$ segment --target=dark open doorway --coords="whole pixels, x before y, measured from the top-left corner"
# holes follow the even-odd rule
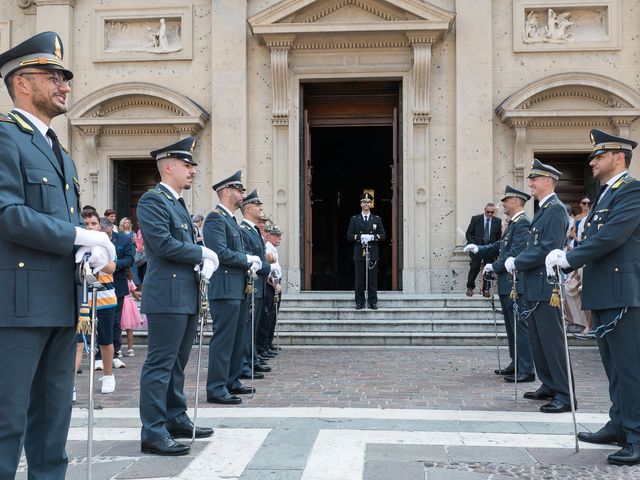
[[[313,259],[312,290],[351,290],[354,282],[353,243],[347,241],[346,233],[350,218],[361,211],[359,199],[365,189],[374,192],[374,207],[371,211],[380,216],[386,229],[391,229],[392,207],[391,172],[392,144],[392,127],[385,126],[367,127],[343,127],[311,128],[313,169],[312,204],[313,226]],[[389,242],[383,242],[380,246],[379,290],[391,290],[391,248]]]
[[[551,165],[563,173],[556,187],[556,193],[562,202],[570,206],[576,213],[580,211],[579,206],[580,199],[585,195],[589,197],[593,200],[598,193],[599,189],[599,182],[593,178],[591,169],[588,158],[589,153],[538,153],[533,155],[544,163]],[[535,201],[535,210],[539,204]]]
[[[120,159],[113,161],[113,189],[114,209],[116,210],[117,218],[129,217],[134,223],[134,227],[137,227],[136,209],[140,198],[143,194],[154,187],[160,180],[159,174],[155,161],[151,159],[145,160]]]
[[[302,220],[303,290],[352,290],[354,284],[353,243],[347,240],[346,234],[350,217],[360,213],[360,197],[365,190],[374,194],[374,213],[381,217],[388,239],[380,244],[380,256],[378,286],[380,290],[401,290],[400,280],[401,260],[399,252],[401,207],[399,187],[402,175],[400,158],[400,99],[401,83],[393,81],[368,82],[315,83],[301,85],[304,113],[302,126],[302,201],[304,205]]]

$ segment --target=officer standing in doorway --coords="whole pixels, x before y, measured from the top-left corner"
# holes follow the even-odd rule
[[[213,428],[195,427],[186,413],[187,407],[184,391],[184,372],[196,333],[199,308],[199,273],[208,279],[218,266],[217,254],[205,247],[197,245],[191,217],[181,196],[181,191],[190,189],[196,172],[193,155],[197,139],[190,137],[149,154],[156,159],[161,181],[155,188],[142,196],[137,206],[137,217],[143,235],[148,264],[142,295],[141,311],[148,316],[148,352],[141,374],[140,386],[141,448],[143,453],[172,456],[188,454],[190,447],[174,440],[178,438],[191,438],[194,427],[197,439],[213,435]]]
[[[57,135],[49,126],[53,118],[67,111],[67,98],[73,73],[63,66],[63,43],[55,32],[43,32],[0,54],[0,73],[15,108],[8,115],[0,117],[0,293],[0,385],[3,391],[0,406],[0,479],[15,478],[23,446],[26,457],[29,478],[64,479],[68,461],[65,449],[72,407],[78,292],[75,282],[74,246],[85,247],[78,250],[80,259],[86,253],[90,255],[89,265],[98,271],[115,257],[115,248],[105,233],[81,229],[78,174],[74,162],[60,145]]]
[[[610,419],[603,428],[595,432],[580,432],[577,437],[584,442],[622,445],[622,449],[609,455],[607,462],[618,465],[634,465],[640,463],[640,353],[640,182],[628,174],[633,149],[637,147],[637,142],[595,129],[591,131],[593,150],[589,157],[593,175],[601,184],[601,191],[584,222],[585,226],[580,245],[567,253],[561,250],[552,251],[547,258],[547,267],[552,268],[556,265],[566,269],[577,269],[583,266],[582,308],[592,311],[593,328],[609,383],[609,393],[612,404],[609,410]]]
[[[366,192],[360,197],[361,214],[351,217],[347,233],[347,240],[354,242],[355,288],[355,297],[356,309],[363,309],[365,304],[365,287],[368,291],[368,302],[371,309],[377,309],[377,284],[379,253],[378,243],[387,239],[381,218],[370,211],[374,196]],[[369,261],[367,265],[366,252],[367,246],[369,251]],[[368,285],[366,283],[368,278]]]

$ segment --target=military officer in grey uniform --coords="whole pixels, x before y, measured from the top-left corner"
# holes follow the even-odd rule
[[[74,245],[80,247],[79,256],[90,255],[89,264],[99,271],[115,254],[115,248],[105,233],[88,231],[81,228],[78,174],[73,161],[61,147],[56,134],[48,127],[53,118],[67,111],[66,101],[73,73],[63,66],[63,44],[55,32],[42,32],[0,55],[0,72],[15,108],[5,116],[0,116],[0,286],[0,384],[2,388],[0,407],[0,479],[11,479],[15,476],[23,446],[25,451],[30,479],[64,479],[67,466],[66,443],[71,414],[72,402],[78,296],[75,281]]]
[[[148,316],[148,352],[141,374],[140,386],[141,452],[168,456],[188,454],[190,447],[174,440],[178,438],[191,438],[194,427],[197,438],[210,436],[213,432],[212,428],[194,426],[186,413],[187,405],[184,393],[184,373],[196,332],[199,307],[199,274],[208,279],[218,265],[217,255],[208,248],[196,244],[191,217],[180,194],[191,187],[196,172],[193,154],[197,139],[189,137],[174,144],[151,152],[151,156],[156,159],[162,182],[140,198],[137,209],[137,217],[143,235],[147,257],[147,268],[142,294],[141,311]]]
[[[593,150],[589,157],[593,175],[601,184],[601,192],[584,221],[585,227],[580,245],[566,254],[561,250],[550,252],[546,262],[551,269],[555,264],[566,269],[576,269],[584,266],[583,273],[582,308],[592,312],[593,329],[597,338],[601,356],[609,382],[609,393],[612,404],[609,411],[610,420],[603,428],[594,433],[580,432],[577,437],[585,442],[618,444],[625,447],[608,456],[609,463],[620,465],[640,464],[640,182],[627,173],[633,150],[638,142],[595,129],[591,131]]]
[[[253,387],[244,385],[240,382],[247,311],[246,277],[249,269],[258,269],[261,263],[259,258],[246,252],[240,228],[234,215],[235,211],[241,207],[245,190],[241,178],[241,170],[212,186],[220,200],[215,209],[206,217],[203,229],[204,244],[218,254],[221,267],[213,276],[209,289],[213,326],[213,335],[209,345],[208,373],[207,378],[207,402],[231,405],[241,404],[241,399],[236,394],[251,393]]]
[[[378,243],[386,239],[386,235],[381,218],[370,211],[373,197],[370,193],[365,192],[360,199],[361,213],[352,217],[347,230],[347,240],[354,242],[355,296],[356,309],[364,309],[365,299],[365,288],[367,289],[369,308],[378,309],[377,284],[379,253]],[[365,245],[369,247],[369,264],[366,266]],[[368,278],[368,286],[366,284]]]
[[[272,269],[266,259],[265,245],[259,227],[260,222],[264,223],[262,209],[262,204],[256,189],[245,197],[241,210],[244,217],[240,225],[246,252],[259,257],[262,265],[255,272],[256,276],[254,282],[254,304],[253,331],[251,327],[251,301],[249,292],[247,300],[249,306],[245,339],[243,365],[243,376],[251,376],[252,346],[253,344],[253,358],[254,378],[256,372],[261,373],[272,370],[267,366],[262,364],[259,360],[255,343],[258,327],[264,308],[264,303],[266,292],[266,279]]]
[[[557,182],[562,173],[553,167],[534,159],[529,177],[529,185],[532,195],[539,201],[539,207],[532,220],[525,249],[515,257],[509,257],[505,262],[506,270],[513,274],[519,273],[519,278],[524,278],[524,296],[527,303],[527,310],[521,314],[528,316],[530,333],[536,372],[543,385],[535,391],[525,393],[524,398],[550,401],[539,408],[542,413],[559,413],[571,410],[567,367],[565,357],[563,329],[559,308],[550,305],[553,286],[547,280],[545,258],[551,250],[564,248],[568,225],[568,215],[563,204],[554,193]]]
[[[517,256],[526,246],[530,222],[524,210],[525,204],[532,196],[507,185],[502,200],[504,211],[510,219],[507,226],[500,239],[494,243],[478,246],[472,243],[465,246],[464,251],[479,254],[482,259],[498,257],[494,262],[485,265],[483,273],[494,272],[498,279],[498,292],[505,323],[511,362],[505,369],[495,371],[496,374],[505,375],[505,381],[514,382],[515,366],[515,359],[514,336],[517,341],[518,383],[531,382],[535,380],[533,360],[527,319],[519,315],[514,333],[514,301],[519,312],[525,312],[525,303],[523,298],[524,286],[522,280],[516,283],[517,298],[512,300],[511,295],[513,284],[512,279],[505,268],[504,263],[507,258]]]

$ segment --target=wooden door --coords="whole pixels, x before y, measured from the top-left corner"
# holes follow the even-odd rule
[[[311,143],[308,114],[307,110],[304,110],[304,184],[304,210],[303,214],[304,232],[304,290],[312,290],[313,255],[313,249],[312,234],[313,230],[312,217],[312,182]]]

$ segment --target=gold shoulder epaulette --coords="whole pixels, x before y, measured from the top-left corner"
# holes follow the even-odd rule
[[[163,190],[159,188],[158,187],[155,191],[156,194],[160,195],[164,195],[167,199],[172,200],[172,198],[168,193]]]
[[[224,216],[224,214],[222,210],[222,209],[221,209],[218,208],[214,209],[212,213],[216,213]]]
[[[32,127],[27,123],[19,116],[12,113],[8,113],[8,115],[22,130],[27,132],[29,133],[33,133],[34,131]]]
[[[622,177],[616,181],[611,187],[612,190],[619,188],[623,183],[627,183],[625,181],[627,177]]]
[[[6,114],[0,114],[0,122],[15,123],[13,124],[17,123],[11,117]]]

